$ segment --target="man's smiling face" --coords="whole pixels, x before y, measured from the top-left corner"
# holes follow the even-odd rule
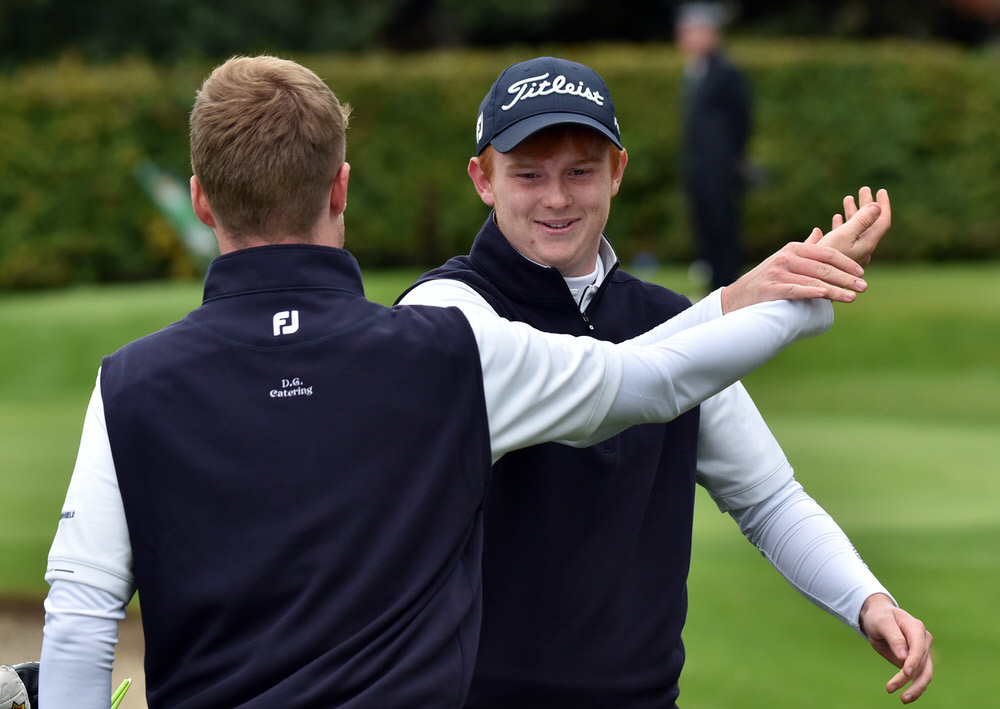
[[[586,275],[594,270],[602,234],[609,215],[611,198],[618,192],[627,159],[626,151],[621,151],[619,160],[613,160],[612,151],[618,156],[618,149],[595,131],[583,128],[536,134],[509,152],[501,153],[489,148],[488,170],[483,171],[483,158],[473,158],[469,166],[469,173],[483,201],[495,209],[497,223],[507,240],[524,256],[536,262],[556,269],[564,276]]]

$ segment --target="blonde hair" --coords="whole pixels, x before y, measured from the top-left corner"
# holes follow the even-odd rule
[[[622,152],[616,145],[596,131],[588,127],[574,124],[557,124],[534,133],[519,144],[515,149],[537,159],[547,159],[565,146],[580,154],[586,153],[593,145],[607,143],[610,160],[610,167],[612,175],[618,170],[621,160]],[[492,145],[488,145],[479,156],[479,164],[487,180],[492,180],[496,150]]]
[[[213,217],[234,239],[245,240],[249,237],[304,236],[311,233],[328,201],[334,178],[345,159],[349,106],[342,105],[327,85],[312,71],[294,62],[269,56],[231,58],[212,72],[198,92],[190,117],[191,165],[212,208]]]

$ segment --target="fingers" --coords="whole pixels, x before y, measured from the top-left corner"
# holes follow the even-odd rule
[[[903,689],[899,699],[905,704],[913,702],[925,692],[933,677],[933,664],[931,654],[932,636],[921,621],[898,607],[888,606],[879,598],[875,598],[872,611],[865,611],[861,622],[873,648],[891,663],[901,669],[885,685],[890,694]]]
[[[933,663],[932,659],[929,655],[918,676],[912,679],[910,686],[901,694],[901,701],[905,704],[915,701],[922,696],[929,686],[933,678]]]
[[[883,189],[879,189],[876,196],[876,199],[882,211],[880,219],[887,223],[886,229],[888,229],[888,225],[891,224],[891,206],[889,196],[887,190]]]
[[[902,656],[904,661],[902,666],[905,673],[911,676],[918,672],[922,665],[929,660],[932,637],[922,622],[900,609],[896,609],[896,615],[901,616],[900,622],[900,628],[905,638],[905,644],[902,650]]]
[[[909,704],[920,698],[928,688],[933,678],[933,662],[929,656],[927,662],[921,667],[921,671],[916,677],[911,677],[902,670],[893,677],[886,686],[887,692],[891,694],[910,683],[908,687],[900,694],[900,699],[903,704]]]
[[[858,208],[852,195],[846,195],[843,200],[843,210],[845,218],[849,219],[856,213]]]
[[[791,300],[824,298],[836,302],[851,303],[857,296],[868,288],[863,278],[864,269],[849,257],[831,247],[804,242],[791,242],[723,290],[722,297],[723,312],[728,312],[760,302],[785,299]],[[810,243],[822,232],[817,229],[809,236]]]
[[[872,202],[857,209],[844,223],[840,228],[846,231],[852,238],[852,242],[859,240],[869,229],[875,225],[881,215],[881,207],[876,203]]]
[[[901,648],[893,648],[901,661],[902,670],[893,677],[887,685],[887,692],[892,693],[909,684],[899,697],[904,704],[913,702],[922,695],[929,685],[933,676],[933,664],[930,651],[933,638],[922,622],[900,609],[895,609],[895,614],[898,619],[899,629],[905,640]]]
[[[888,228],[888,223],[881,221],[882,207],[876,202],[871,202],[856,209],[850,217],[842,221],[839,214],[833,218],[834,227],[819,243],[826,246],[830,246],[848,256],[861,265],[865,265],[870,259],[872,253]]]
[[[813,243],[797,244],[793,242],[775,254],[765,265],[769,266],[768,279],[777,287],[784,287],[784,297],[790,299],[822,297],[836,302],[854,302],[857,294],[866,291],[868,286],[863,277],[864,269],[850,258],[835,249]]]
[[[859,190],[857,202],[852,195],[848,195],[843,198],[843,214],[835,214],[832,219],[832,229],[837,229],[852,218],[859,210],[870,204],[878,204],[882,212],[875,224],[876,233],[865,237],[877,244],[891,224],[891,211],[888,193],[885,189],[879,189],[874,197],[871,188],[863,185]],[[874,251],[874,246],[870,249]]]
[[[845,196],[843,201],[844,203],[845,216],[849,219],[859,208],[876,201],[872,193],[871,188],[867,186],[863,186],[859,190],[857,205],[855,205],[854,197],[850,195]]]
[[[872,202],[873,200],[870,188],[866,187],[862,187],[859,191],[858,202],[856,203],[853,195],[846,195],[843,199],[843,215],[838,214],[834,215],[833,224],[833,229],[842,225],[844,221],[848,220],[856,214],[860,206],[864,206]]]
[[[886,685],[887,692],[892,694],[904,687],[907,687],[900,695],[900,699],[903,704],[909,704],[920,698],[928,688],[933,678],[933,663],[932,659],[928,653],[924,662],[915,666],[914,674],[910,674],[904,669],[899,671]]]

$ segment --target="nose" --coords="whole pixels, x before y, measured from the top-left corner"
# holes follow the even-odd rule
[[[562,179],[552,179],[546,186],[543,198],[543,205],[548,208],[559,209],[569,206],[572,202],[572,196],[568,185]]]

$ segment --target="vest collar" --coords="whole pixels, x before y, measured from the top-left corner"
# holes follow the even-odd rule
[[[525,257],[512,246],[500,230],[491,211],[470,249],[470,258],[476,269],[482,273],[499,289],[517,300],[550,305],[563,305],[570,303],[577,307],[562,275],[554,268],[542,265]],[[604,267],[604,280],[593,285],[599,289],[611,276],[618,267],[617,257],[609,241],[603,234],[599,255]]]
[[[360,267],[352,254],[344,249],[310,244],[280,244],[241,249],[218,257],[210,264],[206,276],[203,302],[239,295],[269,291],[313,289],[333,289],[347,291],[364,296]]]

